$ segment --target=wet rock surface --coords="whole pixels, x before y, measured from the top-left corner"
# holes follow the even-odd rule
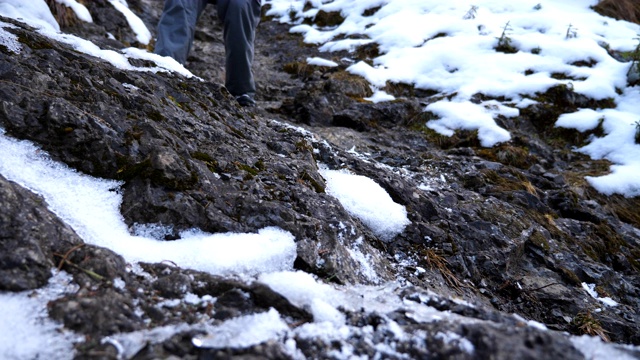
[[[612,342],[640,345],[640,218],[637,214],[638,200],[599,194],[587,185],[584,176],[606,173],[609,163],[589,159],[570,150],[586,141],[588,135],[552,127],[562,109],[606,106],[559,87],[539,96],[544,106],[531,106],[518,117],[499,123],[513,134],[511,143],[482,149],[473,133],[459,132],[447,139],[423,126],[429,115],[420,110],[433,99],[428,92],[397,86],[388,90],[399,98],[393,103],[370,104],[361,100],[371,94],[364,81],[345,72],[345,63],[333,69],[305,65],[304,58],[317,56],[354,60],[367,52],[319,54],[283,25],[264,18],[259,28],[255,69],[259,89],[257,108],[240,108],[222,85],[224,51],[214,7],[209,7],[201,20],[187,68],[200,78],[188,79],[176,74],[124,71],[51,40],[8,18],[23,49],[17,54],[0,45],[0,124],[10,136],[38,143],[51,157],[89,175],[123,181],[122,213],[128,226],[157,223],[174,226],[166,240],[178,239],[180,231],[196,227],[208,232],[254,232],[273,225],[293,233],[297,242],[296,268],[348,287],[395,282],[387,294],[398,305],[384,310],[342,309],[349,335],[333,341],[305,333],[304,325],[314,320],[310,310],[296,305],[261,282],[215,276],[165,264],[129,264],[110,250],[87,245],[35,195],[0,176],[0,290],[17,291],[41,287],[57,266],[73,274],[81,290],[50,303],[49,315],[87,339],[77,345],[77,358],[226,358],[337,358],[345,354],[390,358],[585,358],[574,341],[563,333],[595,335]],[[383,241],[325,192],[326,185],[317,163],[369,177],[383,187],[394,201],[406,207],[411,224],[391,241]],[[242,348],[202,349],[193,346],[192,337],[208,332],[203,323],[217,325],[234,318],[264,313],[274,308],[292,330],[287,335]],[[62,29],[111,49],[137,44],[124,19],[104,0],[90,5],[94,24],[74,23]],[[152,31],[162,9],[159,1],[128,1]],[[172,334],[141,340],[141,346],[126,347],[125,334],[173,326]],[[358,247],[378,274],[375,280],[366,274],[348,250]],[[594,284],[599,297],[610,297],[620,304],[608,308],[585,292],[582,283]],[[425,321],[416,307],[454,314],[443,321]],[[546,325],[550,331],[527,325],[527,319]],[[620,347],[629,357],[640,354]],[[134,66],[155,66],[137,61]]]

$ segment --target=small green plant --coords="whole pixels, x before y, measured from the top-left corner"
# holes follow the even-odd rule
[[[565,38],[566,39],[576,38],[577,36],[577,28],[576,28],[571,24],[569,24],[567,30]]]
[[[463,17],[464,20],[475,19],[477,13],[478,7],[479,6],[472,5],[470,9],[468,11]]]
[[[519,51],[512,45],[512,39],[507,35],[513,30],[510,25],[510,20],[504,26],[501,35],[498,39],[498,42],[496,47],[496,51],[507,53],[515,53]]]

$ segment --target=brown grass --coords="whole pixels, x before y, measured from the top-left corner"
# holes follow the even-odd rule
[[[611,17],[620,20],[624,20],[640,24],[640,1],[636,0],[601,0],[593,9],[602,15]]]
[[[586,311],[578,314],[573,321],[574,325],[578,328],[578,331],[582,334],[593,336],[598,336],[605,342],[611,342],[607,331],[603,328],[598,320],[594,317],[590,311]]]
[[[460,281],[453,273],[449,268],[449,264],[447,260],[435,250],[430,248],[428,248],[422,251],[425,261],[431,270],[437,269],[441,274],[443,278],[450,287],[456,290],[460,290],[464,286],[468,286]]]
[[[63,28],[77,24],[79,21],[74,11],[70,8],[66,6],[61,4],[54,0],[45,0],[51,12],[59,25]],[[84,2],[81,0],[80,3]]]

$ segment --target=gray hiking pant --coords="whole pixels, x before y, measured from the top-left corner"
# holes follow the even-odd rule
[[[181,64],[185,63],[193,42],[197,21],[208,2],[216,3],[218,15],[223,24],[223,36],[225,47],[225,86],[232,95],[237,96],[248,94],[253,97],[256,91],[255,83],[251,66],[254,58],[254,42],[256,28],[260,20],[260,0],[165,0],[164,9],[158,25],[158,34],[154,52],[159,55],[170,56]]]

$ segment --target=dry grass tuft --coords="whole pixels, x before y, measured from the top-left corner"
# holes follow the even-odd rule
[[[439,271],[446,282],[452,289],[458,290],[467,285],[463,284],[453,273],[449,268],[449,264],[447,260],[435,250],[431,248],[428,248],[421,251],[425,261],[431,270],[437,269]]]
[[[620,20],[624,20],[640,24],[640,1],[636,0],[601,0],[593,9],[602,15],[611,17]]]
[[[605,342],[611,342],[606,330],[602,327],[599,321],[594,317],[590,311],[586,311],[579,314],[575,317],[573,323],[578,329],[580,333],[592,336],[598,336]]]

